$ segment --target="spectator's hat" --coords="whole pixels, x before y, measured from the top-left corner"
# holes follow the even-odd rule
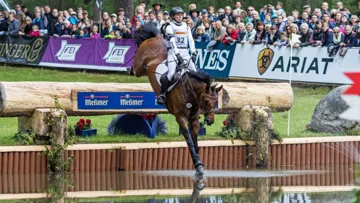
[[[16,11],[12,9],[12,10],[9,11],[9,13],[13,13],[16,14]]]
[[[277,15],[275,14],[274,13],[271,17],[271,19],[276,18],[277,18]]]
[[[164,11],[163,14],[165,15],[169,15],[169,12],[168,11]]]
[[[114,17],[117,18],[117,15],[114,13],[110,15],[110,17]]]
[[[207,10],[205,9],[201,9],[200,13],[202,14],[206,14],[207,12]]]
[[[158,6],[159,4],[160,8],[164,6],[160,3],[157,2],[152,5],[153,9],[157,4]]]
[[[305,5],[303,8],[303,9],[310,8],[312,8],[308,5]]]
[[[125,9],[123,8],[119,8],[118,11],[125,11]]]
[[[70,24],[70,21],[69,20],[65,20],[64,23],[65,24]]]
[[[73,11],[71,14],[72,15],[77,15],[77,13]]]

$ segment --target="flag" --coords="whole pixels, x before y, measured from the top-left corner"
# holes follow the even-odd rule
[[[302,36],[297,34],[292,33],[290,36],[290,45],[292,46],[296,43],[300,43],[302,42],[298,39]]]
[[[347,89],[342,93],[345,95],[360,95],[360,72],[348,72],[344,73],[347,77],[353,81],[353,84]]]
[[[349,106],[350,107],[338,116],[342,119],[343,119],[355,121],[360,121],[360,97],[355,95],[342,95],[341,97]]]

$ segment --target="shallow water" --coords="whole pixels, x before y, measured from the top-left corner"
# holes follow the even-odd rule
[[[195,176],[194,171],[162,171],[116,172],[98,173],[94,172],[86,173],[58,174],[24,174],[0,175],[0,202],[97,202],[101,203],[114,202],[174,203],[181,202],[207,202],[211,203],[234,202],[320,202],[351,202],[354,197],[354,190],[356,186],[358,167],[343,166],[319,167],[310,168],[288,168],[284,170],[258,170],[224,171],[208,170],[202,178]]]

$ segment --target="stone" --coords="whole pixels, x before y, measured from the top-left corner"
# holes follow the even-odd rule
[[[342,92],[351,86],[349,85],[343,85],[334,89],[329,93],[322,99],[320,101],[317,105],[312,116],[310,125],[310,129],[316,132],[328,133],[345,134],[350,130],[355,128],[359,126],[359,123],[355,121],[352,121],[339,118],[339,115],[349,108],[345,101],[341,99]]]

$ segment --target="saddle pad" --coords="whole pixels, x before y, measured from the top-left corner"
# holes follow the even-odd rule
[[[161,84],[160,79],[162,75],[168,71],[168,67],[166,65],[166,60],[164,61],[156,67],[156,78],[159,85],[161,86]],[[169,87],[167,91],[169,92],[170,91],[173,89],[183,75],[187,72],[188,72],[188,69],[182,69],[179,77],[177,77],[175,76],[179,74],[177,74],[176,73],[173,79],[174,80],[176,81]]]

